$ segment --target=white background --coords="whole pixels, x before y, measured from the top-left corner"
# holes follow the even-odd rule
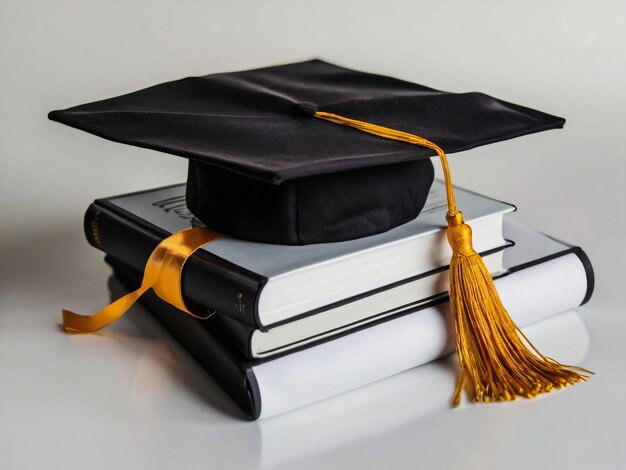
[[[0,378],[0,467],[5,468],[229,468],[316,468],[449,467],[470,468],[620,468],[624,463],[624,390],[625,282],[626,184],[625,99],[626,2],[620,1],[343,1],[208,1],[204,0],[0,1],[0,241],[1,245]],[[277,421],[259,424],[240,422],[226,396],[148,320],[139,327],[126,318],[101,337],[68,338],[58,330],[59,309],[76,301],[105,302],[107,270],[99,253],[82,240],[82,212],[94,198],[184,181],[186,162],[163,154],[112,143],[48,121],[46,112],[113,96],[181,77],[271,65],[317,57],[352,68],[390,75],[448,91],[478,91],[568,118],[565,129],[524,137],[450,157],[455,183],[517,204],[519,219],[554,236],[582,246],[595,264],[597,285],[593,300],[579,312],[589,333],[590,347],[583,364],[599,373],[589,383],[533,402],[415,412],[435,396],[424,396],[425,371],[413,371]],[[359,426],[346,425],[348,403]],[[430,367],[432,375],[451,373]]]

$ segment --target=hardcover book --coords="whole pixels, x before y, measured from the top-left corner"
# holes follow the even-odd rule
[[[443,184],[436,181],[419,218],[381,234],[348,241],[299,246],[278,245],[245,241],[225,236],[207,245],[193,255],[186,263],[181,282],[185,302],[192,307],[214,310],[264,331],[273,326],[327,310],[342,301],[445,266],[450,262],[451,252],[445,236],[443,223],[447,209]],[[184,204],[185,184],[114,197],[96,200],[89,208],[85,216],[85,234],[91,244],[136,269],[142,270],[152,250],[166,236],[194,225],[195,220]],[[457,188],[457,199],[474,230],[476,250],[482,253],[501,249],[506,243],[502,233],[503,215],[514,210],[514,206]],[[501,268],[496,261],[491,267],[496,271]]]

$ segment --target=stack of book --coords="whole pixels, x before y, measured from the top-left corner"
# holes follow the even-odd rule
[[[196,252],[185,265],[181,282],[184,301],[193,311],[214,313],[208,320],[199,320],[177,310],[151,293],[142,297],[143,304],[214,378],[251,419],[274,416],[388,377],[453,352],[454,348],[453,322],[447,297],[448,265],[451,254],[442,223],[447,209],[443,184],[435,181],[425,208],[417,219],[382,234],[343,242],[297,246],[262,244],[223,236]],[[522,327],[585,303],[593,292],[593,270],[583,250],[549,238],[519,223],[510,216],[514,206],[457,187],[457,200],[474,232],[474,248],[481,253],[510,315]],[[138,287],[149,254],[164,237],[198,223],[185,206],[185,184],[96,200],[85,216],[85,233],[91,244],[107,253],[106,260],[114,269],[114,283],[122,283],[128,290]]]

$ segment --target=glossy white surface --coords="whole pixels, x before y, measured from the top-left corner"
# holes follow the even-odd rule
[[[0,468],[5,469],[310,469],[380,468],[477,469],[622,469],[626,461],[625,430],[626,259],[624,249],[626,187],[625,84],[626,3],[619,1],[582,2],[549,0],[544,2],[459,0],[430,6],[413,1],[387,2],[250,2],[168,1],[4,1],[0,2],[0,166]],[[119,94],[167,79],[304,59],[314,56],[356,68],[393,75],[451,91],[479,90],[568,118],[565,129],[517,139],[450,158],[457,184],[517,203],[521,220],[545,232],[584,247],[596,268],[597,291],[589,304],[560,323],[533,334],[534,341],[559,358],[580,363],[598,373],[587,383],[534,400],[450,410],[446,406],[454,379],[453,365],[445,361],[422,367],[294,413],[259,423],[244,422],[226,395],[148,317],[130,314],[97,336],[68,336],[59,331],[60,307],[100,308],[106,301],[106,269],[98,252],[87,246],[82,237],[82,211],[96,197],[181,181],[186,177],[184,162],[104,141],[48,122],[44,114],[49,110]]]

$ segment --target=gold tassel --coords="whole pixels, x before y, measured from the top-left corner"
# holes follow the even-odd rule
[[[466,386],[470,389],[473,401],[484,402],[514,400],[517,396],[530,397],[585,380],[592,373],[582,368],[562,365],[553,359],[543,356],[527,339],[512,320],[501,302],[492,279],[481,258],[472,247],[471,229],[463,220],[462,213],[456,209],[454,194],[446,155],[440,147],[424,138],[412,134],[325,112],[316,112],[316,117],[338,124],[346,125],[377,136],[430,148],[438,154],[443,168],[448,204],[447,220],[448,224],[447,236],[453,252],[450,267],[450,300],[455,320],[456,341],[460,370],[452,405],[456,406],[460,403],[461,393]]]
[[[528,398],[587,379],[590,372],[578,367],[565,366],[541,354],[527,339],[512,320],[501,302],[490,275],[481,258],[472,247],[471,228],[463,222],[462,213],[458,212],[448,214],[448,239],[453,251],[450,267],[450,300],[455,319],[456,340],[460,371],[452,404],[456,406],[460,403],[461,393],[466,384],[470,388],[473,401],[484,402],[514,400],[518,395]]]

